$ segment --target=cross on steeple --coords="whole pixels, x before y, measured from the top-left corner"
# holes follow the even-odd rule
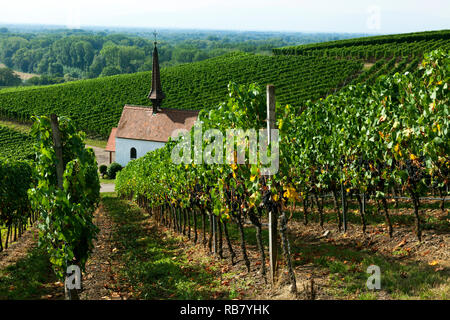
[[[158,32],[157,34],[156,29],[153,33],[155,39],[154,42],[155,46],[157,43],[157,38]]]
[[[152,103],[153,107],[153,113],[157,113],[160,109],[162,102],[162,100],[166,97],[162,90],[160,72],[158,54],[157,47],[157,43],[156,39],[157,35],[156,31],[152,34],[154,34],[155,38],[153,55],[152,74],[152,85],[151,90],[148,96]]]

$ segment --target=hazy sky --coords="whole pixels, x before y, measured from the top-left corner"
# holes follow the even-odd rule
[[[135,27],[246,30],[303,31],[373,33],[392,33],[444,29],[450,29],[450,0],[283,0],[158,0],[78,0],[74,1],[58,0],[0,0],[0,23],[32,23],[66,25],[71,27],[94,26],[116,26]]]

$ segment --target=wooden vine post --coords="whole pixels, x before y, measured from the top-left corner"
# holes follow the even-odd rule
[[[63,177],[64,171],[63,152],[62,147],[60,130],[59,129],[58,118],[56,114],[51,114],[51,122],[52,134],[56,159],[57,159],[56,168],[58,188],[63,191]],[[65,296],[66,300],[79,300],[78,293],[76,289],[67,289],[66,280],[64,285],[65,291]]]
[[[63,178],[64,170],[63,155],[61,139],[60,131],[59,130],[58,119],[57,115],[53,114],[51,116],[51,124],[53,139],[55,153],[57,161],[56,166],[57,179],[58,187],[59,189],[63,190]]]
[[[278,214],[277,210],[272,207],[268,214],[269,216],[269,248],[270,270],[270,281],[274,286],[277,267],[278,245]],[[275,93],[275,85],[267,85],[267,120],[268,142],[269,145],[271,141],[271,129],[276,129],[276,117],[275,108],[276,104]]]

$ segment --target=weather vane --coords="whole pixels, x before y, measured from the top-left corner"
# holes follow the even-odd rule
[[[155,40],[154,41],[155,46],[157,43],[157,36],[158,34],[156,30],[153,32],[154,38]]]

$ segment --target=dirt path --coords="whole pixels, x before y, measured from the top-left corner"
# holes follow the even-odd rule
[[[32,226],[32,228],[24,232],[21,238],[19,238],[17,242],[11,244],[7,249],[0,253],[0,269],[3,269],[11,265],[24,258],[27,254],[30,249],[37,246],[38,232],[37,228]]]
[[[95,218],[94,222],[100,230],[97,241],[94,244],[94,249],[86,265],[86,270],[83,281],[83,291],[80,295],[80,299],[85,300],[107,300],[116,299],[121,300],[120,296],[111,289],[111,283],[114,282],[114,277],[111,268],[113,263],[111,256],[116,250],[113,248],[112,239],[111,240],[112,234],[113,223],[101,204],[99,209],[95,212]]]

